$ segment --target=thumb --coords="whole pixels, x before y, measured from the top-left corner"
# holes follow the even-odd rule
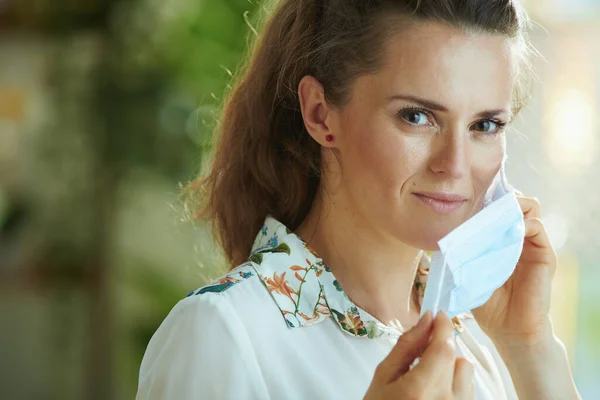
[[[409,368],[412,363],[424,350],[427,346],[429,342],[432,325],[432,319],[431,312],[427,311],[415,326],[400,336],[396,344],[389,354],[378,366],[373,381],[377,384],[384,385],[388,384],[409,371]]]

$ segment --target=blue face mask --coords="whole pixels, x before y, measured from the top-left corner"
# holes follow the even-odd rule
[[[443,238],[438,243],[440,250],[433,253],[421,310],[421,316],[429,309],[434,315],[441,309],[452,317],[482,305],[491,297],[495,290],[502,286],[513,273],[523,248],[525,230],[524,217],[516,197],[515,189],[507,183],[504,168],[506,156],[499,171],[485,196],[482,210]]]

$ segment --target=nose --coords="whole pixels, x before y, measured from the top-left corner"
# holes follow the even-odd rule
[[[430,160],[430,169],[437,174],[446,174],[449,178],[458,179],[464,177],[468,170],[468,164],[469,164],[467,147],[468,145],[466,136],[455,130],[448,129],[446,132],[436,137],[437,142],[434,146],[435,150]]]

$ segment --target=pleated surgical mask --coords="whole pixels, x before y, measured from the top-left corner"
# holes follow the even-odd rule
[[[516,190],[507,183],[504,167],[506,160],[505,156],[499,172],[485,195],[482,210],[448,234],[438,242],[439,250],[433,253],[421,310],[421,316],[429,309],[435,315],[439,310],[443,310],[451,317],[471,310],[485,303],[499,287],[503,285],[513,273],[523,248],[525,230],[524,217],[516,197]]]

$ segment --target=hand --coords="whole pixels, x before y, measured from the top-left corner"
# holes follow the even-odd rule
[[[439,312],[432,322],[431,313],[427,312],[413,328],[402,335],[390,353],[378,366],[370,386],[365,396],[365,400],[396,399],[475,399],[474,374],[472,366],[465,358],[456,358],[454,331],[451,321],[443,312]],[[417,357],[421,357],[419,363],[410,371],[410,366]]]
[[[557,258],[541,220],[540,203],[534,198],[516,196],[525,216],[525,238],[523,250],[513,274],[503,286],[496,290],[492,297],[482,306],[471,311],[484,332],[498,345],[526,345],[539,343],[544,339],[550,337],[552,331],[549,314],[551,291],[551,284],[557,264]]]

